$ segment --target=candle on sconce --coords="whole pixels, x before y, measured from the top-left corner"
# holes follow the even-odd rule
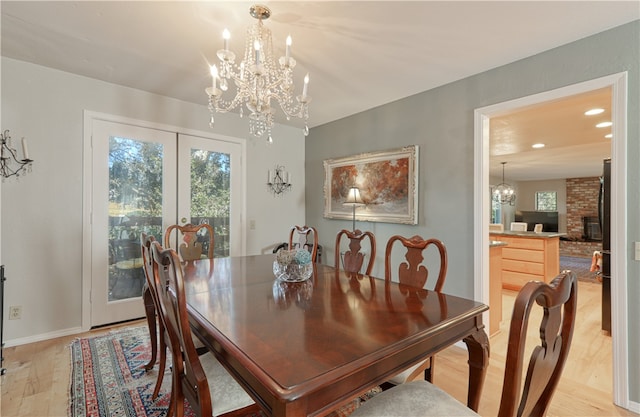
[[[306,98],[308,91],[309,78],[309,74],[307,73],[304,79],[304,82],[302,96],[304,98]]]
[[[28,147],[26,138],[22,137],[22,142],[23,156],[23,160],[29,160]]]
[[[226,27],[223,32],[223,36],[224,48],[225,51],[228,51],[228,46],[230,37],[230,33]]]
[[[272,171],[268,170],[268,174],[267,183],[270,184],[271,184],[272,180],[271,181],[272,175],[271,177],[271,172]]]

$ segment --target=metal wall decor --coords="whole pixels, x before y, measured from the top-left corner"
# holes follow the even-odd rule
[[[288,171],[285,171],[284,166],[276,166],[274,170],[268,170],[268,180],[267,182],[268,190],[274,194],[274,196],[281,195],[285,192],[290,190],[292,185],[290,181],[291,177]]]
[[[27,173],[31,172],[33,160],[29,158],[27,140],[23,137],[21,141],[23,154],[23,158],[19,159],[17,150],[13,146],[12,140],[8,130],[5,130],[0,136],[1,151],[0,160],[0,173],[4,179],[14,176],[19,177]]]

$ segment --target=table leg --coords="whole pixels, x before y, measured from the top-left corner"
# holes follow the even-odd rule
[[[482,327],[464,339],[468,348],[469,356],[469,376],[468,397],[467,406],[477,412],[479,406],[479,402],[484,382],[489,361],[489,341],[486,333]]]
[[[146,283],[145,282],[143,290],[143,298],[146,316],[149,329],[151,344],[151,359],[144,367],[146,371],[150,370],[154,367],[157,357],[157,341],[156,318],[156,310],[151,293]]]

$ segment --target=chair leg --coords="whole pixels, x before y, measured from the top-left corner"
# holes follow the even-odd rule
[[[434,374],[435,376],[434,368],[435,356],[431,356],[429,360],[430,361],[429,366],[429,367],[425,369],[425,380],[431,383],[435,382],[434,381]]]
[[[149,371],[153,368],[156,362],[157,358],[157,345],[156,312],[155,306],[152,299],[151,294],[147,288],[144,289],[143,296],[146,317],[149,329],[150,338],[151,344],[151,358],[149,362],[144,366],[145,370]]]
[[[165,371],[166,363],[166,353],[167,349],[166,344],[163,336],[160,340],[160,354],[158,374],[154,391],[152,397],[153,400],[155,400],[159,394],[163,379]]]

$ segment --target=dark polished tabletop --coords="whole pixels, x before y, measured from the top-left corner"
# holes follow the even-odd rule
[[[272,270],[273,254],[197,261],[185,264],[184,268],[187,297],[193,330],[269,415],[280,416],[322,415],[428,356],[463,339],[470,348],[470,368],[469,405],[476,410],[488,360],[488,340],[482,326],[482,313],[488,307],[472,300],[401,285],[361,275],[350,275],[326,265],[314,264],[314,274],[307,282],[291,283],[275,280]]]

